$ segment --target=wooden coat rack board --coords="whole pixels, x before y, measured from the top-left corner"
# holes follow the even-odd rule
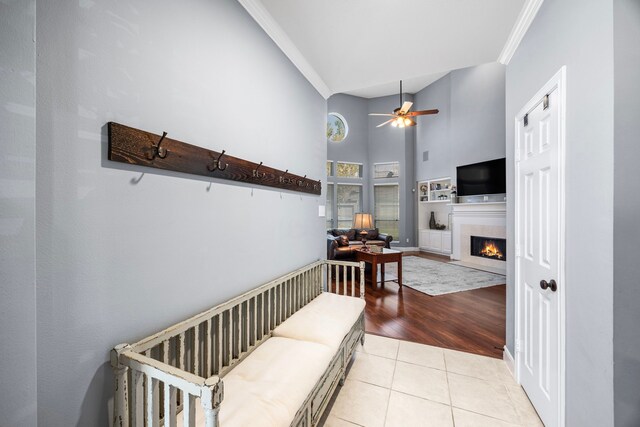
[[[108,158],[113,161],[216,178],[242,182],[317,195],[321,195],[321,182],[310,179],[305,176],[299,176],[264,165],[227,155],[225,151],[217,152],[166,137],[167,133],[159,135],[126,126],[113,122],[108,122],[108,137],[109,143]]]

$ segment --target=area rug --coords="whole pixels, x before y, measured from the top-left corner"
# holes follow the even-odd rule
[[[415,256],[405,256],[402,261],[403,271],[403,285],[432,296],[447,294],[492,286],[506,283],[505,276],[464,267],[444,262],[435,261]],[[385,270],[393,275],[397,275],[397,264],[387,264]]]

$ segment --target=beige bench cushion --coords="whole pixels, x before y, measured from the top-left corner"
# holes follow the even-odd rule
[[[283,337],[322,344],[328,346],[335,353],[343,340],[364,310],[365,303],[363,299],[324,292],[294,314],[279,326],[273,330],[272,335],[276,337]]]
[[[224,395],[219,414],[221,427],[271,426],[289,426],[305,400],[328,366],[335,352],[320,344],[283,338],[274,337],[267,340],[223,378]],[[204,426],[204,413],[198,400],[196,408],[196,426]],[[180,418],[177,425],[182,426]]]

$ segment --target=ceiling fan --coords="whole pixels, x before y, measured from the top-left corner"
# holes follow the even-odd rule
[[[381,127],[390,123],[394,127],[398,127],[403,128],[407,126],[416,126],[416,122],[412,117],[424,115],[436,114],[440,111],[436,109],[417,111],[411,112],[409,111],[413,104],[411,101],[403,102],[402,93],[402,81],[400,81],[400,107],[395,109],[392,114],[388,113],[369,113],[370,116],[381,116],[392,117],[388,120],[375,127]]]

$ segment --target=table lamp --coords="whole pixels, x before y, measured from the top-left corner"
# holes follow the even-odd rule
[[[375,228],[373,224],[373,218],[371,214],[367,213],[355,213],[353,221],[353,229],[361,229],[360,235],[362,239],[363,245],[367,246],[366,245],[367,230]]]

